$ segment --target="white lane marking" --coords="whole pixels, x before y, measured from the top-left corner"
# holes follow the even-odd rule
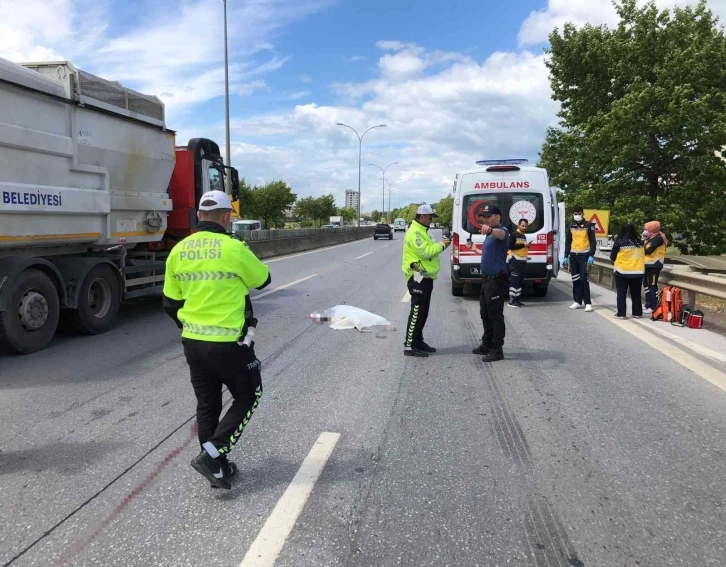
[[[275,258],[268,260],[263,260],[263,263],[267,264],[281,261],[299,257],[311,254],[330,250],[363,242],[368,240],[366,239],[361,239],[355,241],[333,246],[319,248],[317,249],[301,253]]]
[[[601,306],[597,306],[594,311],[617,326],[643,341],[645,344],[655,348],[660,352],[694,373],[723,390],[726,391],[726,374],[712,367],[711,366],[671,345],[664,340],[652,335],[644,337],[640,326],[633,325],[631,321],[614,319],[614,312]]]
[[[252,300],[256,300],[276,292],[282,290],[286,289],[300,283],[317,276],[319,274],[313,274],[289,283],[278,287],[269,291],[251,297]]]
[[[365,257],[371,254],[373,254],[373,252],[372,251],[355,258],[355,260],[357,260]]]
[[[409,302],[411,298],[411,296],[409,292],[407,290],[401,301],[402,302]]]
[[[386,248],[389,247],[389,244],[387,244],[382,247],[382,248]]]
[[[668,332],[664,329],[658,327],[658,324],[650,325],[643,320],[633,319],[633,322],[668,338],[673,341],[678,343],[689,349],[715,361],[726,364],[726,356],[721,354],[706,347],[698,344],[690,340]]]
[[[245,555],[239,567],[273,567],[277,558],[293,528],[295,523],[310,495],[314,486],[340,437],[340,433],[323,432],[303,462],[295,476],[271,513],[263,527]]]

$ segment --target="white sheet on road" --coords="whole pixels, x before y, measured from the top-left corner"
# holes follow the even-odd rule
[[[346,305],[338,305],[325,311],[323,315],[329,318],[329,323],[331,328],[336,330],[357,329],[361,332],[369,332],[376,328],[391,328],[392,324],[388,320],[383,317],[354,306]]]

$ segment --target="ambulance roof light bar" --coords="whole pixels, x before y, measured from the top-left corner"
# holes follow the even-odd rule
[[[512,159],[488,160],[480,160],[476,162],[476,165],[482,166],[495,165],[519,165],[527,163],[528,161],[527,159],[519,158]]]

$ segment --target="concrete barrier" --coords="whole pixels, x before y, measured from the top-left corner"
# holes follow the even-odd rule
[[[373,237],[375,227],[361,227],[355,230],[337,233],[333,230],[320,231],[320,233],[313,236],[295,238],[273,239],[247,242],[251,250],[261,259],[307,251],[315,249]]]

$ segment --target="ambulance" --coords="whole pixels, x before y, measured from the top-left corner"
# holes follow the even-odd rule
[[[520,219],[526,219],[530,222],[526,237],[531,244],[525,269],[525,288],[530,288],[536,297],[547,296],[549,282],[559,272],[559,258],[564,246],[565,216],[564,202],[557,201],[557,190],[550,186],[546,169],[526,165],[527,159],[500,160],[483,160],[475,163],[479,168],[461,172],[456,177],[453,188],[454,204],[452,222],[451,269],[451,295],[462,296],[466,284],[481,285],[481,252],[475,248],[471,251],[467,247],[468,239],[480,247],[486,237],[482,235],[479,214],[486,204],[493,204],[502,211],[502,223],[511,233],[516,229]]]

